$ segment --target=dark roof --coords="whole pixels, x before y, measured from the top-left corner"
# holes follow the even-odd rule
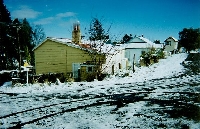
[[[175,38],[173,37],[169,37],[163,42],[167,42],[168,39],[172,39],[176,42],[177,42],[179,41]]]

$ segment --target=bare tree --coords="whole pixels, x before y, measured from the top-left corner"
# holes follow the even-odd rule
[[[33,28],[33,43],[35,46],[42,42],[46,37],[46,36],[44,32],[44,30],[41,25],[35,25]]]

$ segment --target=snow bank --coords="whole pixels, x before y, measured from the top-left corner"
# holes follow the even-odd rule
[[[136,72],[132,73],[131,72],[129,77],[126,77],[119,80],[119,78],[115,78],[109,79],[109,82],[113,82],[114,83],[118,82],[125,83],[140,82],[149,80],[153,79],[169,77],[171,76],[178,75],[184,72],[184,66],[181,65],[182,62],[186,59],[187,55],[186,53],[180,53],[182,54],[177,54],[167,57],[167,59],[163,59],[159,60],[159,62],[152,65],[148,67],[143,66],[139,68],[135,67]]]

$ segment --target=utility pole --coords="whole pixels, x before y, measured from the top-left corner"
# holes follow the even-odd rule
[[[20,48],[21,50],[19,39],[19,28],[17,26],[17,37],[18,47],[19,61],[19,73],[21,73],[21,52]]]
[[[21,49],[19,39],[19,30],[21,26],[21,24],[11,24],[12,27],[16,27],[17,31],[17,39],[18,47],[19,61],[19,66],[18,67],[20,75],[21,73]]]

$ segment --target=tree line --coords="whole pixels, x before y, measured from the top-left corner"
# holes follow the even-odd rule
[[[43,28],[39,25],[31,26],[27,20],[26,18],[22,19],[11,19],[10,13],[6,8],[4,4],[3,0],[0,0],[0,70],[3,70],[8,69],[6,70],[16,69],[24,63],[23,60],[25,60],[29,63],[33,65],[34,65],[34,54],[32,50],[36,45],[46,38]]]

